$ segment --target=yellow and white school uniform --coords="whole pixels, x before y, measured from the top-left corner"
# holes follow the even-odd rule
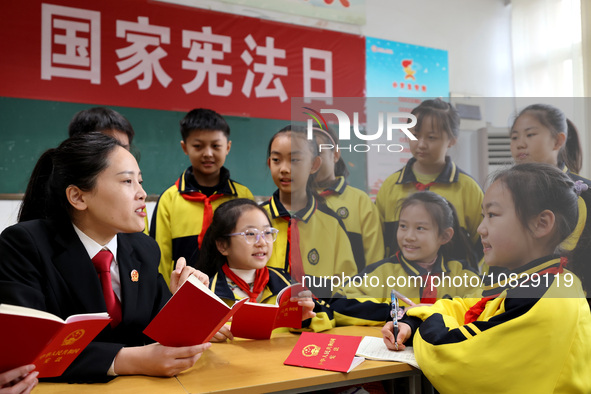
[[[387,257],[398,250],[396,235],[399,217],[398,212],[398,205],[399,201],[420,190],[428,190],[440,195],[453,204],[457,212],[460,227],[467,233],[474,247],[474,251],[479,259],[482,254],[482,247],[477,229],[481,221],[481,207],[483,199],[483,191],[479,184],[469,175],[458,168],[450,158],[446,156],[446,162],[442,171],[433,181],[426,184],[419,182],[412,168],[417,159],[411,158],[407,164],[400,170],[389,176],[382,185],[376,197],[376,205],[382,221],[384,234],[384,241]],[[466,256],[452,256],[465,261]]]
[[[462,297],[479,291],[479,277],[465,262],[456,260],[446,260],[442,255],[438,256],[430,272],[415,263],[409,261],[398,251],[395,255],[369,266],[350,282],[342,287],[335,298],[330,301],[330,306],[334,313],[337,325],[383,325],[390,317],[390,293],[393,288],[408,298],[414,303],[432,303],[438,299],[458,297]],[[400,300],[400,306],[409,307],[406,303]]]
[[[198,259],[199,251],[198,237],[208,229],[203,227],[207,216],[210,221],[215,209],[224,202],[237,198],[254,198],[249,189],[243,185],[230,179],[230,173],[226,168],[222,167],[220,175],[220,182],[213,192],[207,196],[203,194],[202,188],[197,182],[192,172],[192,166],[184,171],[175,184],[162,193],[154,209],[150,231],[150,236],[154,238],[160,247],[161,255],[159,270],[170,287],[171,274],[179,257],[185,257],[188,265],[194,266]],[[207,197],[207,201],[202,202],[189,200],[186,195],[201,194],[204,199]]]
[[[304,284],[312,290],[317,297],[325,298],[333,295],[330,286],[325,286],[326,279],[336,275],[352,276],[358,273],[350,242],[343,224],[332,210],[328,208],[323,204],[318,204],[315,196],[310,196],[306,207],[292,215],[284,207],[279,200],[279,193],[277,190],[270,200],[262,204],[270,215],[273,227],[279,229],[278,237],[273,246],[273,253],[266,266],[284,269],[289,272],[294,280],[299,281],[302,274],[307,277],[308,282]],[[296,243],[299,236],[299,249],[290,250],[290,245]]]
[[[403,321],[411,325],[415,333],[413,343],[416,358],[422,370],[436,389],[442,394],[451,393],[591,393],[591,375],[588,370],[591,363],[591,314],[578,278],[562,266],[561,259],[549,256],[534,261],[513,272],[521,277],[521,283],[512,287],[506,283],[497,284],[483,293],[484,299],[462,298],[439,301],[431,307],[418,307],[409,310]],[[532,275],[536,273],[541,280],[537,282]]]
[[[226,276],[222,269],[219,269],[217,273],[211,278],[210,285],[210,289],[227,304],[231,307],[235,302],[248,297],[243,291]],[[292,284],[291,276],[281,269],[268,267],[269,279],[264,289],[257,298],[257,303],[270,304],[275,304],[277,296],[284,288]],[[336,325],[331,310],[326,307],[324,302],[316,300],[314,310],[316,316],[303,322],[303,330],[297,331],[311,331],[318,332],[330,329]],[[276,330],[287,331],[284,327]],[[242,278],[248,283],[251,282],[245,278]]]
[[[359,272],[367,266],[384,258],[384,245],[383,236],[379,214],[375,205],[366,193],[349,185],[344,177],[340,176],[332,187],[326,188],[320,193],[324,198],[327,206],[336,213],[339,218],[343,221],[350,239]]]

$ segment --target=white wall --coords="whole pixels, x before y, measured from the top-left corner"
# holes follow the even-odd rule
[[[6,227],[15,223],[17,218],[18,212],[20,205],[21,200],[0,200],[0,232]]]
[[[513,97],[511,56],[510,25],[511,19],[510,6],[505,6],[502,0],[414,0],[410,2],[397,0],[367,0],[367,24],[363,29],[363,35],[448,50],[450,77],[450,92],[483,97]]]
[[[510,27],[510,6],[505,6],[505,0],[416,0],[409,1],[395,0],[366,0],[366,25],[362,26],[338,23],[229,4],[212,0],[165,0],[172,2],[192,4],[203,8],[255,17],[340,31],[447,50],[450,73],[450,89],[452,93],[468,96],[493,97],[512,97],[514,94],[512,81]],[[20,202],[0,200],[0,230],[15,222]],[[507,109],[496,110],[491,107],[484,112],[487,121],[499,126],[506,126]],[[149,205],[150,216],[154,205]]]
[[[472,96],[491,97],[510,97],[514,96],[511,52],[511,7],[505,5],[506,0],[414,0],[410,1],[394,0],[366,0],[366,24],[362,26],[332,22],[231,4],[213,0],[159,0],[204,8],[289,23],[316,27],[447,50],[449,55],[450,85],[451,92]]]

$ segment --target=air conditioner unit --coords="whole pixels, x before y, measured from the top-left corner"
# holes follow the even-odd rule
[[[510,150],[510,141],[509,132],[507,128],[487,126],[473,130],[460,130],[460,134],[457,142],[448,152],[452,159],[462,170],[470,175],[484,188],[489,175],[500,168],[512,165],[513,162]]]
[[[514,164],[510,149],[510,137],[508,128],[488,126],[484,129],[487,135],[488,171],[488,175],[500,169],[505,168]]]

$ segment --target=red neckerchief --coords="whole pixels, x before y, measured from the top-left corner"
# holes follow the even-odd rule
[[[483,298],[479,301],[473,306],[465,313],[464,324],[468,324],[473,322],[477,320],[484,310],[487,302],[492,299],[496,298],[499,294],[492,296]],[[558,266],[548,268],[538,273],[541,276],[547,273],[556,275],[563,272],[564,266],[568,263],[568,259],[565,257],[561,257],[560,262]]]
[[[203,238],[208,228],[211,223],[213,215],[213,209],[211,203],[213,201],[224,196],[224,194],[214,194],[208,197],[204,194],[199,192],[182,192],[181,195],[185,200],[195,202],[204,202],[204,214],[202,220],[202,228],[200,233],[198,237],[198,247],[200,248],[202,244]],[[180,177],[175,184],[178,190],[180,191],[179,187],[180,183]]]
[[[249,302],[257,302],[257,298],[259,295],[265,288],[269,280],[269,272],[266,266],[260,269],[256,269],[255,278],[252,291],[250,290],[250,286],[242,279],[233,272],[227,264],[222,265],[222,269],[226,276],[228,278],[233,282],[244,292],[249,296]]]
[[[499,295],[494,295],[496,296],[486,297],[481,299],[466,312],[464,318],[464,325],[469,324],[477,320],[484,310],[487,302],[492,299],[496,298]]]
[[[567,257],[560,257],[560,261],[558,266],[556,267],[551,267],[539,272],[540,277],[546,273],[553,274],[555,275],[563,272],[564,268],[568,263],[568,261]]]
[[[421,183],[419,182],[415,182],[415,186],[416,190],[421,191],[427,190],[429,187],[436,184],[436,182],[430,182],[426,184]]]
[[[334,195],[338,194],[337,192],[333,190],[328,189],[319,193],[320,196],[324,197],[332,195]]]
[[[422,281],[425,284],[421,293],[420,300],[421,304],[422,303],[434,304],[437,300],[437,287],[433,285],[433,276],[438,276],[438,274],[434,275],[430,273],[425,275],[421,275]],[[400,250],[396,252],[397,259],[401,260],[401,252]],[[435,262],[439,260],[439,255],[435,258]]]
[[[433,281],[433,277],[432,273],[427,275],[422,275],[425,285],[422,292],[420,300],[421,303],[425,303],[432,304],[436,302],[437,298],[437,287],[433,286],[432,281]]]
[[[298,283],[302,283],[302,279],[304,275],[303,265],[300,248],[300,237],[298,225],[298,219],[296,218],[282,217],[289,222],[288,227],[288,232],[287,236],[289,247],[289,254],[288,259],[290,274],[292,278]]]

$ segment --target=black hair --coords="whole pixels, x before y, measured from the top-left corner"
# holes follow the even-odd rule
[[[217,247],[217,242],[221,241],[230,243],[230,238],[228,234],[232,233],[235,228],[236,224],[243,213],[248,210],[257,209],[264,213],[271,225],[267,212],[254,201],[246,198],[237,198],[223,203],[215,210],[212,221],[205,234],[203,240],[198,261],[196,267],[210,277],[213,277],[227,260],[225,256],[221,254]]]
[[[116,111],[105,107],[95,107],[77,112],[71,120],[68,129],[68,134],[71,137],[77,134],[87,133],[95,131],[101,132],[113,130],[120,131],[126,134],[131,145],[135,134],[134,130],[130,122],[122,115]]]
[[[180,130],[183,140],[186,141],[192,131],[222,131],[226,138],[229,139],[230,135],[230,127],[224,118],[219,114],[213,110],[201,108],[197,108],[188,112],[180,122]]]
[[[556,227],[555,242],[557,246],[574,231],[578,218],[578,197],[574,189],[574,183],[570,177],[554,166],[544,163],[523,163],[501,171],[493,175],[492,182],[500,181],[511,193],[517,216],[524,229],[529,229],[530,220],[546,209],[554,212]]]
[[[423,123],[427,120],[431,122],[435,130],[444,130],[448,137],[452,140],[457,140],[459,136],[460,126],[460,117],[458,112],[451,104],[444,101],[439,98],[426,100],[411,111],[411,114],[415,115],[418,120],[414,130],[421,130]]]
[[[410,195],[398,203],[398,218],[405,208],[419,204],[423,205],[437,227],[439,236],[443,235],[444,231],[448,228],[452,228],[454,232],[451,240],[440,247],[440,252],[446,260],[450,260],[455,259],[464,260],[473,268],[477,268],[477,261],[475,261],[471,243],[466,233],[461,229],[455,207],[447,200],[443,197],[431,191],[421,191]]]
[[[573,271],[581,280],[584,288],[589,294],[591,290],[591,264],[587,263],[591,247],[591,223],[586,223],[582,234],[578,241],[574,250],[570,251],[562,249],[562,242],[573,233],[578,221],[578,195],[575,190],[574,183],[569,176],[556,167],[545,163],[525,163],[513,166],[494,175],[493,181],[500,181],[510,191],[518,218],[523,227],[530,231],[528,224],[530,220],[544,210],[551,210],[555,216],[556,232],[553,241],[555,253],[568,257],[569,262],[567,267]],[[581,194],[587,204],[591,201],[588,191]]]
[[[558,155],[558,164],[565,164],[569,170],[575,173],[579,172],[582,166],[582,151],[577,128],[566,116],[559,108],[546,104],[534,104],[528,106],[519,112],[512,124],[510,132],[513,128],[518,118],[525,114],[532,115],[543,125],[550,130],[553,138],[557,138],[558,133],[562,133],[566,135],[566,140]]]
[[[299,126],[297,126],[287,125],[282,128],[273,135],[270,140],[268,144],[267,151],[267,159],[270,158],[272,145],[275,139],[281,135],[284,134],[290,134],[293,128],[299,128]],[[313,141],[312,145],[311,146],[313,155],[316,156],[318,155],[318,150],[313,148],[315,147],[313,146],[317,146],[316,141]]]
[[[95,187],[97,177],[109,164],[109,155],[119,146],[124,147],[115,139],[100,132],[79,133],[65,140],[56,148],[49,149],[42,154],[34,168],[27,187],[18,215],[19,222],[35,219],[51,218],[60,221],[70,221],[72,208],[66,196],[66,189],[73,184],[84,191],[90,191]]]
[[[327,139],[334,145],[333,149],[337,149],[339,142],[338,135],[335,130],[329,127],[325,130],[315,127],[314,126],[313,130],[316,136],[320,135]],[[335,176],[342,176],[346,179],[349,175],[349,171],[343,158],[341,154],[339,159],[335,165],[334,170]]]

